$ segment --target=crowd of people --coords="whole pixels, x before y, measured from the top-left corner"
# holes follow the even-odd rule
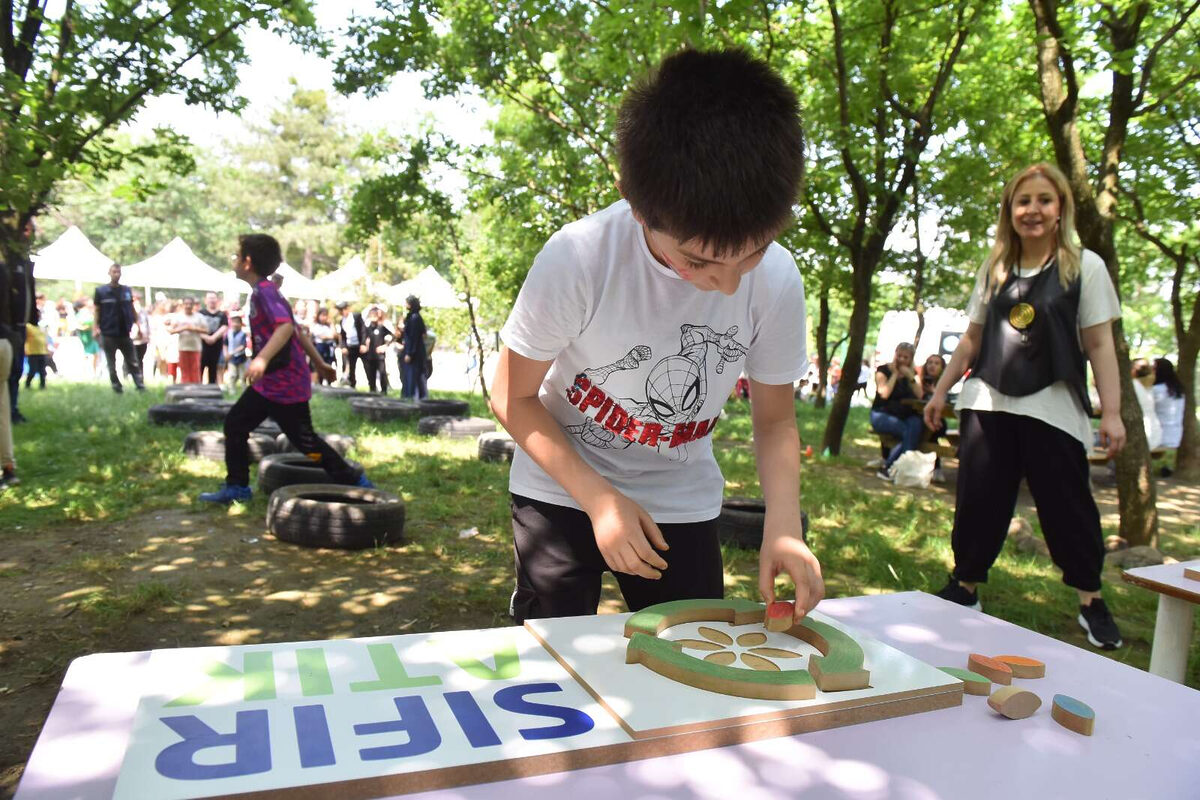
[[[115,264],[110,269],[111,282],[98,288],[92,297],[49,301],[43,293],[35,293],[36,321],[26,324],[24,386],[45,388],[48,373],[109,380],[114,392],[123,392],[122,377],[131,378],[139,390],[144,388],[143,374],[171,383],[206,383],[223,385],[232,390],[245,384],[246,365],[253,352],[247,338],[247,311],[236,297],[227,298],[212,290],[203,296],[172,299],[161,294],[148,309],[140,292],[120,284],[121,267]],[[370,391],[386,394],[392,386],[401,385],[403,397],[426,398],[427,380],[432,371],[433,335],[427,331],[418,297],[412,296],[401,313],[372,303],[360,313],[350,301],[327,304],[312,300],[296,300],[291,307],[297,326],[309,336],[326,362],[337,366],[338,378],[322,379],[313,365],[311,382],[357,387],[364,374]]]

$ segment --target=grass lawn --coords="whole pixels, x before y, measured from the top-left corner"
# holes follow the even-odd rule
[[[0,748],[0,793],[13,786],[70,660],[88,652],[325,638],[504,625],[512,576],[506,465],[478,461],[475,442],[418,437],[414,423],[372,423],[354,415],[342,399],[316,397],[312,405],[317,431],[357,436],[356,457],[380,487],[400,493],[408,504],[407,544],[359,552],[305,550],[274,541],[264,530],[265,496],[229,509],[204,507],[193,498],[223,479],[223,464],[186,458],[180,450],[186,428],[148,425],[146,409],[162,400],[162,389],[114,396],[106,386],[52,383],[46,391],[21,391],[22,408],[31,421],[14,429],[21,486],[0,495],[0,590],[8,600],[0,610],[0,723],[13,733]],[[952,486],[905,491],[877,481],[862,465],[877,449],[863,409],[853,409],[842,458],[805,460],[801,500],[811,519],[810,543],[821,561],[829,597],[941,588],[951,561]],[[1048,560],[1006,546],[981,597],[988,613],[1072,644],[1088,647],[1077,623],[1074,595]],[[1105,593],[1122,627],[1126,646],[1107,656],[1143,669],[1148,665],[1157,596],[1121,583],[1117,569],[1106,569]],[[758,495],[746,405],[735,401],[717,430],[715,445],[730,495]],[[1166,516],[1160,549],[1182,560],[1200,554],[1200,524],[1194,512]],[[727,595],[757,599],[757,553],[730,548],[725,553]],[[805,443],[819,444],[825,413],[801,404],[796,414]],[[1200,687],[1200,645],[1193,645],[1187,683]],[[623,610],[609,580],[602,611]],[[481,398],[470,398],[474,415],[488,416]]]

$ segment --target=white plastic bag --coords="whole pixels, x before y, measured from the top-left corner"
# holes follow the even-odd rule
[[[907,451],[901,455],[893,465],[891,469],[895,485],[899,487],[906,487],[927,488],[931,483],[937,457],[936,453],[924,453],[916,451]]]

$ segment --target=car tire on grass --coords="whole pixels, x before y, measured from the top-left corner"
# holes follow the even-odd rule
[[[404,420],[416,418],[419,412],[417,404],[410,401],[380,397],[365,397],[358,399],[353,399],[349,401],[353,412],[373,421],[383,421]]]
[[[225,461],[225,437],[222,432],[209,430],[189,433],[185,438],[183,448],[184,454],[216,461]],[[278,449],[274,438],[257,434],[251,434],[248,440],[250,461],[258,461],[268,455],[276,453]]]
[[[348,451],[354,447],[356,439],[352,436],[345,436],[337,434],[323,434],[316,434],[321,438],[340,455],[344,457]],[[292,445],[286,434],[280,433],[275,439],[275,453],[293,453],[298,452]]]
[[[491,420],[480,418],[476,418],[444,416],[430,416],[419,419],[417,432],[428,435],[436,435],[449,438],[475,438],[481,434],[496,431],[496,424]]]
[[[515,442],[507,432],[503,431],[481,433],[478,438],[478,456],[481,460],[495,462],[511,462],[516,448]]]
[[[731,497],[724,500],[720,514],[717,519],[718,538],[721,543],[735,546],[745,549],[760,549],[762,544],[765,515],[765,504],[762,499],[754,498]],[[809,524],[807,513],[801,510],[802,537],[806,543]]]
[[[380,490],[324,484],[296,484],[277,489],[270,496],[266,519],[268,529],[279,540],[304,546],[346,549],[361,549],[404,542],[405,507],[402,499],[394,494]]]
[[[261,492],[269,494],[282,487],[298,484],[324,484],[333,486],[337,485],[323,468],[315,463],[304,454],[296,453],[277,453],[266,457],[259,462],[258,479],[258,487]],[[348,459],[348,464],[354,469],[356,478],[363,474],[362,464]]]
[[[469,413],[469,402],[455,399],[435,399],[427,398],[417,401],[421,417],[439,416],[464,417]]]
[[[277,422],[270,419],[266,419],[253,430],[254,433],[275,437],[279,436],[283,432]]]
[[[178,402],[182,399],[189,398],[204,398],[216,400],[224,399],[224,394],[219,386],[210,384],[179,384],[166,387],[165,394],[166,402]]]
[[[354,388],[338,386],[313,386],[313,393],[330,397],[341,398],[350,398],[362,396],[366,396],[366,393],[361,392]]]
[[[222,404],[214,402],[209,404],[197,403],[168,403],[151,406],[148,410],[148,418],[151,423],[159,425],[174,424],[209,425],[223,422],[228,411],[232,404],[227,402]]]

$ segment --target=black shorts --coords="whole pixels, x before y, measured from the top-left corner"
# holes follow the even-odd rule
[[[516,582],[509,613],[518,625],[526,619],[595,614],[599,604],[602,574],[609,570],[597,546],[589,516],[583,511],[513,495],[512,504]],[[628,609],[634,611],[665,601],[695,598],[723,598],[724,578],[716,519],[701,522],[658,525],[670,548],[662,555],[669,565],[658,581],[623,573],[615,573]]]

